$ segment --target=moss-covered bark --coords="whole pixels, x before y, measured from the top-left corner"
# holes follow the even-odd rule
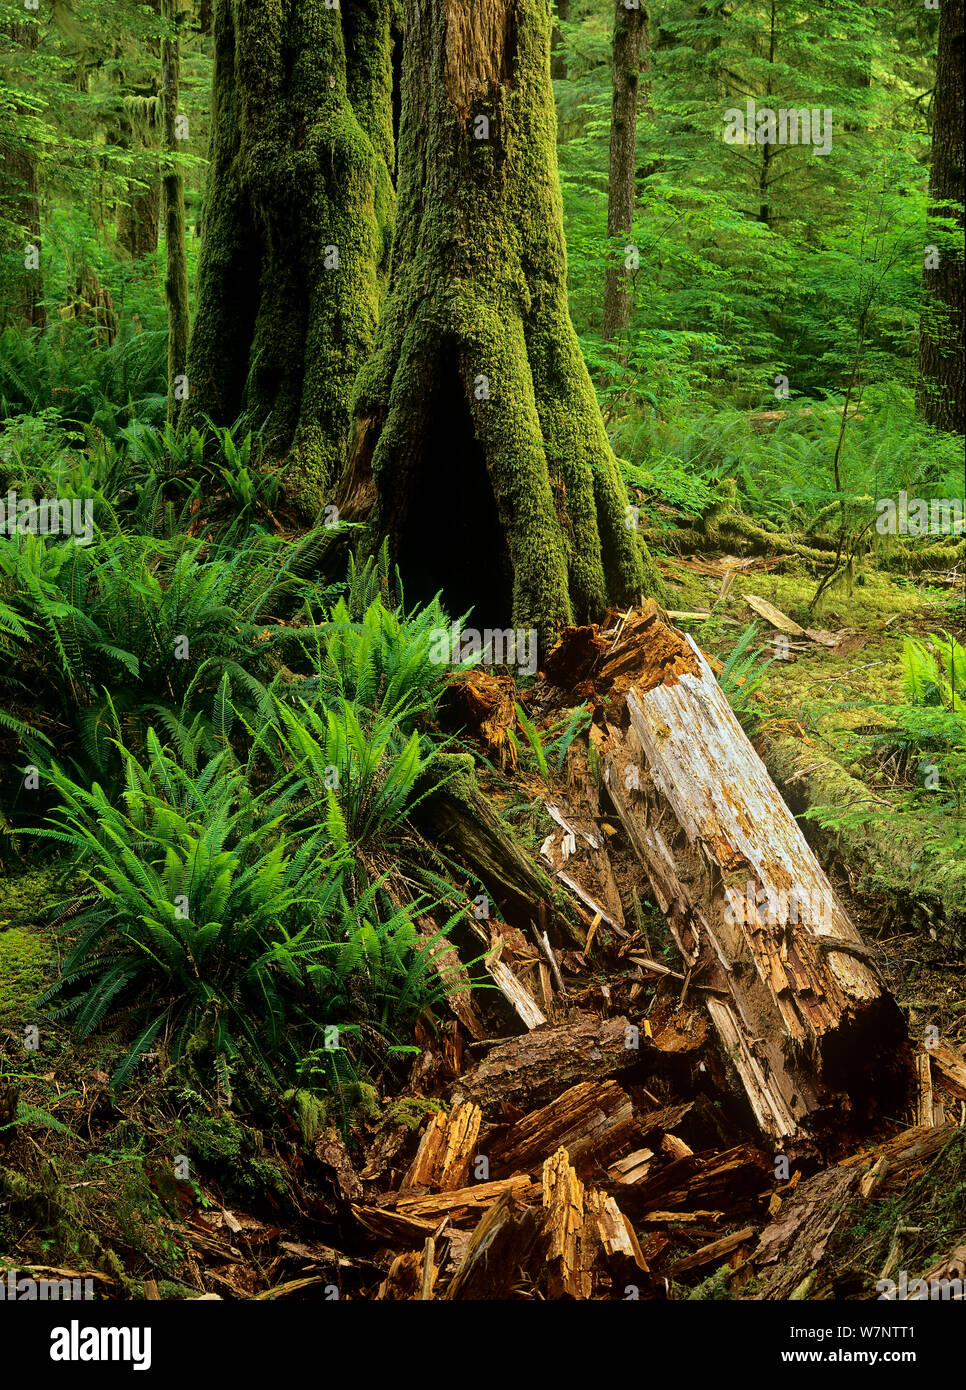
[[[393,195],[390,175],[393,159],[391,28],[395,0],[342,0],[330,9],[323,0],[218,0],[215,18],[215,66],[211,160],[204,212],[197,309],[188,360],[189,395],[179,419],[183,428],[205,415],[227,424],[243,414],[262,437],[268,456],[283,464],[286,489],[307,514],[319,510],[342,463],[351,419],[351,392],[356,373],[372,347],[388,258]]]
[[[170,27],[161,43],[163,135],[166,163],[162,180],[165,233],[165,294],[168,316],[168,421],[174,421],[182,395],[179,389],[185,375],[189,330],[184,191],[183,178],[175,160],[178,137],[177,127],[180,79],[180,46],[176,30],[177,0],[162,0],[161,14]]]
[[[609,238],[626,237],[632,232],[635,194],[638,95],[641,69],[648,42],[648,12],[645,4],[638,0],[635,7],[628,8],[624,0],[616,0],[612,48],[612,108],[609,157],[608,210],[608,234]],[[609,265],[606,271],[601,337],[606,341],[625,337],[630,319],[630,299],[626,269],[623,265],[624,252],[622,248],[618,254],[618,265]]]
[[[966,337],[966,271],[961,240],[964,225],[962,207],[966,197],[966,187],[962,101],[964,77],[964,0],[942,0],[939,16],[935,89],[934,94],[930,196],[945,217],[954,216],[959,228],[958,245],[945,245],[935,260],[927,256],[923,274],[923,304],[919,343],[917,407],[923,420],[939,429],[966,434],[966,358],[963,350]],[[957,212],[940,200],[950,200],[960,208]]]
[[[387,534],[412,598],[442,589],[453,610],[474,606],[476,623],[537,628],[546,642],[562,622],[599,617],[609,601],[629,602],[656,582],[626,520],[626,496],[569,315],[549,54],[551,19],[549,0],[482,0],[470,7],[453,0],[406,0],[397,214],[391,282],[375,354],[361,374],[356,391],[357,430],[347,485],[351,488],[371,469],[377,497],[368,532],[374,545]]]
[[[0,327],[8,324],[44,330],[47,321],[42,274],[40,266],[41,242],[40,189],[37,157],[29,141],[18,128],[0,132],[0,286]],[[38,48],[38,23],[28,16],[22,21],[5,24],[5,31],[15,45],[29,52]],[[26,115],[28,111],[15,103],[13,109]]]
[[[128,180],[125,198],[118,204],[116,234],[118,243],[134,261],[138,261],[153,255],[158,246],[161,205],[161,183],[157,165],[158,127],[160,102],[155,97],[128,93],[122,101],[121,127],[117,134],[117,142],[122,148],[144,152],[145,168],[140,181]]]

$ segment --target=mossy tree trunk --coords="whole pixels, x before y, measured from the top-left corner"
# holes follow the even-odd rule
[[[27,109],[15,106],[14,110],[28,119],[0,137],[0,227],[4,227],[1,249],[5,263],[0,287],[3,301],[0,326],[10,324],[44,330],[47,320],[41,264],[41,212],[38,161],[28,137],[24,137],[23,130],[31,114]],[[37,48],[39,31],[37,21],[29,18],[24,21],[7,23],[6,32],[15,44],[29,51]]]
[[[332,482],[343,465],[350,426],[352,382],[373,345],[388,259],[393,196],[392,33],[393,0],[343,0],[331,8],[322,0],[216,0],[211,162],[204,206],[197,309],[188,360],[189,395],[179,419],[182,429],[204,416],[229,424],[241,415],[261,436],[266,457],[283,466],[286,490],[304,513],[312,516],[329,499]]]
[[[567,308],[566,265],[550,71],[550,0],[482,0],[470,7],[455,0],[406,0],[402,78],[397,215],[392,274],[376,351],[356,385],[356,436],[343,493],[358,496],[369,480],[375,494],[368,545],[388,537],[411,598],[424,598],[441,588],[452,612],[474,607],[476,625],[536,627],[545,643],[562,623],[600,617],[609,601],[630,602],[656,581],[627,521],[626,495]]]
[[[140,261],[154,254],[158,247],[161,206],[161,183],[157,162],[159,100],[150,95],[130,93],[123,98],[121,116],[122,126],[117,138],[120,146],[143,154],[145,167],[140,181],[128,181],[124,200],[118,205],[116,235],[119,244],[133,260]]]
[[[168,26],[161,43],[163,135],[165,166],[162,180],[165,228],[165,293],[168,315],[168,421],[174,422],[184,383],[189,330],[184,191],[182,175],[176,161],[179,133],[180,44],[177,33],[178,0],[162,0],[162,16]]]
[[[612,52],[612,113],[610,139],[608,199],[608,237],[626,237],[632,232],[635,194],[637,113],[640,74],[647,43],[648,15],[644,0],[616,0]],[[630,316],[630,300],[626,267],[610,265],[606,270],[602,325],[602,336],[605,341],[623,338],[627,333]],[[626,252],[621,248],[619,254],[622,262]]]
[[[964,137],[961,107],[964,77],[964,0],[942,0],[939,12],[938,44],[933,119],[930,195],[936,203],[949,199],[960,205],[956,217],[960,241],[954,246],[950,237],[938,251],[927,249],[923,281],[924,302],[920,327],[918,410],[926,422],[940,429],[966,434],[966,358],[963,351],[966,332],[966,289],[962,243],[964,190]],[[947,217],[954,214],[952,209],[940,206],[937,210]]]

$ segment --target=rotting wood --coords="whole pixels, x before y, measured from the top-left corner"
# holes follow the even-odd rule
[[[764,1283],[755,1297],[760,1300],[788,1298],[807,1275],[819,1265],[831,1238],[840,1225],[847,1211],[859,1198],[860,1170],[837,1166],[819,1172],[798,1187],[775,1221],[764,1230],[752,1258],[757,1270],[763,1273]]]
[[[460,1078],[453,1088],[453,1101],[469,1100],[480,1106],[486,1118],[498,1116],[504,1104],[531,1107],[544,1105],[578,1082],[605,1078],[640,1065],[645,1050],[628,1047],[629,1026],[625,1017],[602,1019],[591,1013],[574,1014],[564,1026],[540,1028],[525,1037],[509,1039],[491,1049],[486,1057]]]
[[[538,1206],[520,1211],[515,1206],[510,1192],[506,1192],[484,1215],[472,1233],[456,1270],[440,1297],[446,1301],[496,1299],[509,1298],[524,1276],[524,1271],[538,1265],[543,1259],[548,1242],[545,1214]]]
[[[933,1070],[938,1074],[943,1085],[960,1099],[966,1099],[966,1058],[960,1050],[948,1044],[936,1042],[929,1048],[928,1053]]]
[[[421,1195],[413,1194],[400,1195],[395,1199],[394,1209],[402,1215],[423,1219],[438,1218],[446,1214],[473,1211],[490,1206],[506,1193],[521,1198],[533,1195],[534,1186],[526,1174],[517,1174],[511,1177],[489,1182],[480,1182],[459,1189]]]
[[[608,1178],[617,1185],[631,1185],[642,1182],[649,1174],[654,1154],[653,1149],[643,1148],[636,1150],[612,1163],[607,1170]]]
[[[607,653],[582,629],[570,630],[581,651],[575,662],[607,690],[605,728],[590,730],[603,766],[607,789],[696,985],[763,1135],[784,1144],[842,1120],[853,1091],[862,1103],[897,1104],[909,1082],[910,1067],[902,1015],[880,981],[868,951],[727,702],[704,657],[690,639],[667,625],[653,603],[625,624],[619,645]],[[566,657],[559,655],[546,666],[567,667]]]
[[[561,1147],[566,1148],[571,1163],[580,1175],[608,1162],[611,1157],[635,1138],[639,1130],[630,1099],[615,1081],[589,1081],[572,1087],[541,1108],[532,1111],[488,1146],[492,1172],[498,1174],[532,1170]]]
[[[779,631],[791,636],[805,636],[805,629],[793,620],[762,598],[752,594],[747,594],[743,596],[748,606],[759,616],[765,619],[771,626]]]
[[[687,1272],[717,1262],[732,1253],[754,1236],[756,1229],[752,1226],[747,1226],[706,1245],[689,1255],[685,1256],[674,1262],[663,1271],[666,1277],[674,1279]]]
[[[400,1193],[426,1190],[440,1192],[454,1191],[465,1184],[475,1152],[482,1116],[480,1109],[471,1103],[455,1105],[449,1115],[438,1113],[432,1117],[423,1134],[415,1157],[400,1186]]]
[[[585,1209],[594,1216],[603,1253],[611,1259],[620,1257],[632,1264],[640,1271],[648,1273],[648,1266],[631,1223],[620,1209],[614,1197],[598,1189],[592,1189],[585,1193]]]
[[[918,1082],[916,1116],[916,1123],[920,1126],[932,1126],[934,1122],[934,1106],[933,1087],[929,1053],[924,1051],[917,1054],[915,1060]]]
[[[774,1168],[767,1155],[746,1143],[717,1153],[696,1154],[675,1160],[640,1183],[622,1190],[622,1198],[631,1213],[644,1217],[658,1208],[666,1212],[679,1207],[720,1212],[727,1208],[737,1211],[755,1204],[758,1194],[773,1174]]]
[[[801,1182],[773,1222],[762,1233],[751,1261],[765,1278],[755,1297],[760,1300],[788,1298],[819,1266],[830,1241],[857,1206],[874,1195],[893,1193],[903,1186],[957,1133],[955,1124],[939,1126],[918,1126],[900,1133],[879,1147],[859,1152]]]
[[[444,787],[430,795],[420,806],[415,818],[428,840],[441,846],[485,884],[505,910],[508,920],[524,922],[538,916],[540,904],[552,904],[554,882],[535,860],[514,840],[486,797],[473,785],[464,795],[454,795]],[[584,942],[576,924],[558,912],[553,919],[572,936],[579,947]]]
[[[597,1252],[585,1232],[584,1186],[571,1165],[566,1150],[561,1148],[542,1165],[543,1200],[547,1213],[549,1243],[547,1255],[549,1296],[555,1298],[566,1295],[576,1299],[588,1299],[592,1288],[591,1268]]]

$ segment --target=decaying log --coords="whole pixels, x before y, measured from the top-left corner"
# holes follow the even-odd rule
[[[544,1212],[538,1206],[519,1211],[508,1191],[485,1214],[473,1232],[457,1269],[442,1295],[443,1300],[491,1300],[509,1298],[523,1277],[523,1271],[541,1264],[547,1247],[548,1235]]]
[[[543,1202],[547,1212],[549,1244],[547,1253],[549,1294],[553,1299],[566,1295],[576,1299],[588,1299],[592,1289],[592,1268],[597,1252],[596,1223],[585,1229],[584,1187],[569,1162],[566,1150],[562,1149],[547,1160],[543,1168]]]
[[[667,1277],[676,1278],[685,1273],[712,1264],[716,1264],[735,1251],[755,1234],[755,1227],[747,1226],[740,1230],[723,1237],[672,1263],[664,1272]]]
[[[960,1243],[950,1253],[920,1276],[929,1284],[929,1281],[959,1281],[958,1300],[966,1299],[966,1243]],[[950,1294],[955,1292],[955,1287]]]
[[[585,1205],[587,1210],[596,1220],[599,1238],[604,1254],[612,1260],[619,1257],[647,1274],[648,1268],[632,1225],[621,1211],[616,1201],[612,1196],[597,1189],[591,1189],[585,1194]]]
[[[559,879],[593,915],[597,915],[617,935],[627,937],[619,892],[599,821],[600,808],[584,754],[572,748],[568,766],[570,788],[566,796],[559,792],[545,802],[547,813],[557,829],[541,845],[541,855]]]
[[[611,1164],[608,1170],[608,1178],[614,1183],[620,1185],[632,1185],[642,1182],[648,1176],[655,1151],[646,1148],[636,1150]]]
[[[522,1198],[532,1196],[534,1186],[526,1174],[517,1174],[511,1177],[491,1182],[480,1182],[456,1190],[421,1195],[409,1194],[398,1196],[395,1201],[395,1210],[403,1215],[422,1219],[439,1218],[443,1215],[461,1213],[474,1212],[492,1205],[506,1193]]]
[[[423,1266],[424,1254],[422,1250],[405,1251],[393,1260],[385,1280],[378,1290],[375,1296],[377,1300],[411,1300],[419,1296],[423,1282]]]
[[[435,941],[429,949],[434,968],[442,983],[447,1001],[454,1015],[466,1029],[470,1037],[481,1040],[487,1034],[473,998],[469,973],[452,944],[445,939]],[[438,935],[438,930],[432,921],[418,917],[417,922],[421,935],[428,940]]]
[[[444,787],[427,798],[420,806],[416,817],[422,831],[431,841],[444,847],[456,860],[483,882],[505,909],[509,920],[525,923],[539,915],[539,904],[552,904],[555,883],[547,874],[512,837],[490,803],[475,786],[471,785],[464,795],[453,794]],[[584,944],[575,924],[557,912],[555,920],[571,933],[578,947]]]
[[[362,1226],[384,1241],[416,1247],[424,1245],[427,1237],[433,1235],[439,1224],[438,1220],[429,1220],[395,1212],[391,1210],[359,1204],[352,1204],[352,1213]]]
[[[542,1108],[532,1111],[489,1146],[491,1170],[494,1174],[532,1171],[561,1147],[566,1148],[572,1164],[579,1174],[585,1175],[592,1169],[604,1166],[639,1133],[630,1098],[614,1081],[579,1083]]]
[[[961,1050],[950,1045],[938,1042],[933,1044],[928,1053],[933,1071],[938,1074],[944,1087],[959,1099],[966,1100],[966,1059]]]
[[[860,1169],[837,1166],[819,1172],[798,1187],[775,1221],[763,1231],[753,1258],[756,1268],[764,1274],[764,1282],[756,1295],[757,1300],[788,1298],[807,1276],[816,1270],[833,1235],[851,1208],[860,1200],[859,1186],[862,1175]]]
[[[932,1126],[934,1122],[934,1101],[930,1058],[928,1052],[920,1052],[915,1057],[918,1085],[916,1122],[917,1126]]]
[[[472,1104],[455,1105],[448,1116],[440,1112],[433,1116],[423,1133],[417,1153],[400,1186],[400,1193],[428,1191],[445,1192],[454,1191],[465,1184],[475,1152],[482,1114],[478,1107]]]
[[[633,1213],[653,1213],[658,1207],[667,1212],[679,1207],[720,1211],[724,1209],[739,1210],[756,1196],[773,1176],[774,1168],[767,1155],[749,1145],[741,1144],[719,1153],[689,1155],[674,1161],[641,1183],[622,1190],[621,1199]]]
[[[577,1299],[589,1299],[594,1291],[594,1268],[600,1258],[610,1261],[620,1260],[625,1266],[646,1273],[648,1268],[633,1228],[612,1196],[595,1189],[586,1189],[570,1162],[566,1148],[561,1148],[542,1165],[543,1201],[546,1209],[549,1243],[547,1251],[547,1291],[550,1298],[567,1296]]]
[[[790,812],[740,726],[704,658],[692,641],[663,622],[658,609],[650,604],[596,668],[606,677],[613,722],[591,732],[603,766],[606,786],[685,961],[691,983],[699,987],[726,1056],[730,1058],[762,1134],[782,1144],[848,1115],[851,1099],[899,1105],[909,1083],[910,1068],[902,1015],[877,976],[869,951],[854,928]]]
[[[893,1193],[903,1186],[957,1133],[955,1124],[909,1128],[880,1146],[855,1154],[801,1182],[781,1208],[776,1220],[763,1231],[751,1260],[764,1275],[764,1282],[755,1297],[760,1300],[787,1298],[816,1271],[832,1237],[855,1208],[875,1195]]]
[[[638,1065],[644,1053],[643,1045],[638,1051],[627,1046],[628,1024],[625,1018],[603,1019],[591,1014],[575,1014],[564,1026],[538,1029],[525,1037],[509,1039],[491,1049],[486,1058],[464,1074],[454,1086],[453,1100],[470,1100],[481,1108],[486,1119],[498,1118],[505,1103],[525,1109],[544,1105],[578,1082],[606,1078]]]
[[[958,1126],[950,1120],[940,1125],[909,1128],[878,1145],[843,1158],[837,1166],[843,1169],[859,1168],[868,1172],[883,1158],[888,1167],[880,1186],[883,1193],[892,1193],[909,1180],[910,1172],[919,1169],[930,1161],[951,1139],[958,1131]]]

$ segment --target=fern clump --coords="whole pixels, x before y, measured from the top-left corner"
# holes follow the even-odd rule
[[[256,1071],[272,1086],[292,1084],[307,1053],[326,1042],[325,1029],[335,1027],[338,1048],[351,1046],[358,1018],[392,1032],[403,1027],[439,997],[440,984],[428,985],[432,940],[420,943],[407,907],[387,913],[378,883],[353,902],[346,894],[347,850],[333,843],[325,824],[304,825],[292,809],[298,782],[286,777],[257,793],[228,750],[192,772],[181,767],[149,729],[145,765],[120,744],[126,790],[115,805],[97,783],[89,791],[56,766],[49,772],[62,802],[44,833],[68,847],[88,885],[81,911],[68,922],[73,943],[58,982],[45,997],[82,1037],[122,1021],[135,1035],[112,1080],[121,1086],[150,1046],[171,1062],[198,1068],[225,1087],[233,1070]]]

